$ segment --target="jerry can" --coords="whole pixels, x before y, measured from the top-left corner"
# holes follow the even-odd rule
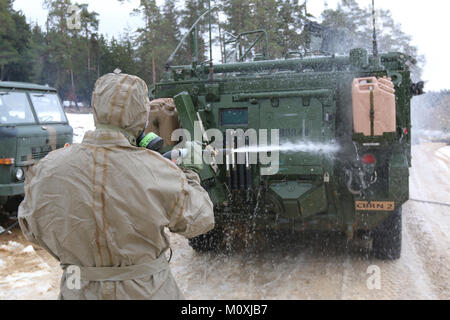
[[[381,136],[385,133],[391,133],[396,131],[396,105],[394,83],[388,78],[381,78],[369,77],[367,78],[357,78],[353,80],[352,89],[353,119],[354,133],[366,136]]]
[[[164,141],[164,147],[175,145],[177,142],[171,140],[171,136],[174,130],[178,129],[179,127],[178,113],[174,103],[173,99],[169,98],[163,98],[151,101],[148,122],[148,126],[146,130],[145,134],[152,132],[156,134],[161,137]]]

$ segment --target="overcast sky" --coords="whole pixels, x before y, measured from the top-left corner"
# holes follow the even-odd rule
[[[424,55],[427,61],[422,79],[427,81],[427,90],[450,89],[450,53],[450,43],[448,33],[450,29],[450,21],[449,17],[450,1],[446,0],[376,0],[376,7],[391,10],[393,18],[402,25],[403,31],[412,36],[413,42],[419,49],[419,53]],[[100,25],[100,32],[109,36],[119,36],[127,27],[133,30],[141,25],[140,18],[130,16],[132,9],[137,7],[140,1],[136,0],[126,1],[122,4],[114,0],[80,0],[79,3],[89,3],[89,9],[99,13]],[[29,22],[37,23],[44,25],[47,13],[42,7],[42,0],[15,0],[14,9],[23,11]],[[335,8],[338,0],[308,0],[308,11],[318,18],[324,7],[326,1],[330,8]],[[363,7],[371,5],[371,0],[356,0]],[[159,4],[164,0],[157,0]]]

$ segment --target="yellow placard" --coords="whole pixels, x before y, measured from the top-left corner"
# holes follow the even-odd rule
[[[356,201],[355,204],[355,210],[358,211],[394,211],[395,209],[395,202],[391,201]]]

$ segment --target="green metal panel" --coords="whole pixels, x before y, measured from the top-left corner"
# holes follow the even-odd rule
[[[278,197],[279,201],[283,203],[284,209],[283,216],[290,218],[302,218],[304,219],[327,210],[327,199],[324,185],[317,186],[311,183],[295,181],[287,181],[285,182],[278,182],[270,184],[270,190]]]
[[[409,198],[409,167],[406,155],[400,152],[395,152],[392,156],[390,163],[389,176],[389,194],[391,198],[396,200],[398,203],[402,203],[406,202]]]
[[[182,127],[190,132],[192,139],[194,136],[194,124],[197,119],[195,107],[192,100],[191,96],[186,92],[182,92],[174,97],[174,101],[178,111]]]
[[[320,185],[315,187],[315,188],[303,196],[299,201],[300,206],[302,214],[302,217],[306,218],[320,213],[326,212],[328,205],[328,200],[326,195],[326,191],[324,185]]]
[[[279,98],[276,102],[268,99],[260,100],[260,127],[268,130],[275,129],[280,129],[280,142],[302,143],[303,142],[323,142],[322,132],[323,122],[323,108],[321,102],[315,98],[306,98]],[[321,156],[302,152],[286,152],[280,154],[280,167],[307,166],[319,166],[323,163]]]
[[[180,120],[183,128],[184,129],[189,131],[191,135],[191,140],[197,139],[194,131],[199,131],[199,127],[196,128],[195,123],[198,122],[198,119],[194,104],[190,95],[186,92],[183,92],[174,97],[175,104],[178,111]],[[212,178],[215,176],[213,171],[210,166],[205,166],[199,173],[201,180],[207,180]],[[198,139],[202,138],[200,131],[200,136]],[[198,141],[202,143],[204,141]]]
[[[284,210],[283,215],[289,218],[297,218],[301,217],[300,207],[298,202],[302,195],[303,195],[313,188],[313,185],[308,183],[302,183],[294,181],[285,181],[287,182],[274,183],[270,184],[270,190],[278,197],[280,202],[284,204]]]
[[[9,196],[13,196],[20,195],[24,193],[24,184],[23,182],[21,183],[16,183],[0,184],[0,196],[5,196],[5,197]]]

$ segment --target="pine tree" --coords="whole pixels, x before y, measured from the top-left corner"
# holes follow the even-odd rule
[[[253,21],[253,30],[262,29],[267,31],[269,35],[269,53],[271,58],[277,58],[281,57],[283,49],[281,44],[282,42],[281,36],[279,32],[279,26],[278,5],[276,0],[253,0],[249,3],[251,4],[252,12],[251,20]]]
[[[93,45],[97,39],[98,35],[99,22],[98,17],[98,13],[94,12],[90,12],[88,9],[88,5],[84,4],[81,7],[81,30],[84,34],[86,46],[86,55],[87,60],[86,64],[87,70],[87,92],[85,92],[85,96],[90,97],[92,93],[91,89],[89,89],[93,86],[92,75],[92,71],[96,70],[92,66],[92,58],[91,54]]]
[[[282,49],[281,53],[283,58],[288,52],[299,52],[305,45],[306,39],[302,35],[301,31],[305,21],[305,4],[301,4],[296,0],[282,0],[284,1],[279,1],[278,14],[279,19],[278,26],[280,37],[278,38],[280,42],[279,43]]]
[[[208,10],[208,0],[186,0],[184,9],[181,12],[181,21],[180,26],[186,31],[190,29],[194,24],[199,17]],[[198,55],[197,60],[201,63],[207,59],[206,52],[206,47],[207,47],[205,39],[206,39],[207,23],[208,23],[207,19],[202,19],[204,20],[200,21],[197,27],[198,49]],[[185,50],[188,61],[191,61],[193,57],[192,49],[189,42],[185,44]]]
[[[114,69],[119,68],[123,73],[132,74],[137,74],[141,68],[140,64],[136,62],[135,57],[136,53],[133,47],[132,41],[126,32],[119,40],[112,38],[109,44],[103,36],[99,38],[101,57],[99,60],[99,75],[112,72]]]
[[[47,21],[47,40],[49,53],[50,57],[49,62],[53,64],[56,68],[56,72],[54,76],[54,84],[58,90],[59,89],[63,96],[67,96],[71,101],[77,101],[76,88],[74,70],[74,65],[72,57],[72,39],[75,35],[74,31],[70,30],[67,25],[67,18],[66,14],[69,8],[72,4],[70,0],[44,0],[44,7],[49,10]],[[64,84],[68,81],[71,83],[70,90],[68,91]],[[66,79],[68,75],[70,79]]]
[[[349,50],[355,47],[360,47],[365,48],[371,52],[372,50],[372,33],[373,35],[372,11],[372,7],[361,8],[355,0],[342,0],[339,4],[336,10],[328,9],[322,13],[323,25],[333,29],[344,29],[351,35],[348,37],[354,40],[343,47],[340,54],[348,54]],[[411,56],[418,62],[413,68],[413,78],[420,79],[424,57],[418,54],[417,48],[411,45],[411,37],[401,30],[401,25],[395,22],[389,10],[377,10],[377,21],[378,26],[377,30],[378,48],[380,52],[389,52],[393,51],[402,52]]]
[[[142,72],[140,74],[147,83],[153,83],[157,82],[159,73],[158,67],[161,63],[162,47],[162,41],[164,33],[163,26],[163,16],[155,0],[141,0],[139,8],[135,10],[135,13],[139,14],[144,18],[145,24],[145,28],[141,28],[137,30],[138,34],[137,43],[138,46],[137,53]]]
[[[252,0],[248,1],[236,0],[222,0],[222,6],[223,10],[227,17],[227,22],[224,27],[226,31],[236,35],[245,31],[266,30],[269,36],[269,51],[271,58],[281,58],[291,51],[298,51],[304,41],[301,34],[301,28],[304,18],[304,5],[299,4],[297,0],[283,0],[279,1],[273,0]],[[241,43],[244,47],[248,47],[255,39],[255,35],[249,35],[247,39],[243,39]],[[262,42],[255,48],[254,53],[263,53],[265,43]],[[242,51],[239,55],[243,54]]]
[[[67,25],[67,9],[72,4],[71,0],[44,0],[44,6],[49,10],[46,27],[43,31],[39,26],[29,27],[22,13],[14,11],[12,7],[12,0],[0,0],[0,80],[31,81],[56,87],[64,98],[89,100],[96,78],[119,67],[124,73],[137,74],[149,84],[159,81],[163,73],[166,61],[184,34],[208,8],[208,0],[187,0],[181,10],[176,7],[181,3],[176,0],[165,0],[164,5],[158,8],[156,0],[142,0],[135,12],[143,17],[146,26],[134,32],[127,30],[120,38],[109,41],[102,35],[98,33],[98,15],[94,12],[89,11],[87,5],[78,5],[81,9],[81,30],[70,30]],[[302,32],[305,23],[311,16],[307,14],[304,0],[212,0],[212,5],[219,3],[219,7],[227,21],[222,26],[223,30],[235,35],[247,31],[261,29],[268,30],[270,58],[282,58],[290,51],[302,51],[311,44],[307,32]],[[325,9],[322,15],[324,25],[334,30],[346,29],[354,41],[343,44],[343,51],[338,53],[347,54],[351,48],[360,47],[372,50],[372,33],[371,8],[361,8],[355,0],[342,0],[336,10]],[[414,71],[414,79],[419,77],[424,59],[418,53],[417,48],[411,45],[411,37],[402,32],[400,25],[395,22],[388,10],[378,10],[378,29],[377,34],[380,51],[400,51],[412,56],[418,61],[418,67]],[[208,34],[208,16],[198,25],[199,63],[207,60]],[[192,58],[191,46],[186,42],[173,64],[184,64]],[[256,53],[262,53],[265,45],[263,41],[255,47],[247,58],[251,59]],[[255,36],[249,36],[242,40],[243,50],[247,48]],[[217,21],[218,11],[213,14],[213,25]]]
[[[180,13],[176,8],[176,0],[166,0],[163,9],[163,15],[162,28],[164,31],[162,40],[160,44],[163,48],[163,57],[161,58],[167,59],[170,55],[175,49],[181,39],[180,25],[177,17]],[[174,60],[175,65],[178,62],[182,63],[184,61],[178,57],[179,58]]]
[[[237,36],[240,33],[248,31],[253,27],[251,21],[250,2],[246,1],[238,0],[223,0],[221,3],[221,8],[223,12],[227,17],[227,20],[224,26],[225,31],[229,32]]]
[[[12,80],[27,81],[31,75],[30,68],[30,62],[27,58],[29,47],[29,40],[31,33],[30,26],[26,23],[25,16],[19,12],[14,11],[12,7],[13,0],[0,0],[0,80]]]
[[[32,75],[29,81],[37,83],[49,84],[48,79],[45,73],[48,57],[46,53],[47,49],[45,35],[40,26],[36,24],[31,30],[30,43],[30,49],[28,55],[31,66],[30,70],[31,70]]]

